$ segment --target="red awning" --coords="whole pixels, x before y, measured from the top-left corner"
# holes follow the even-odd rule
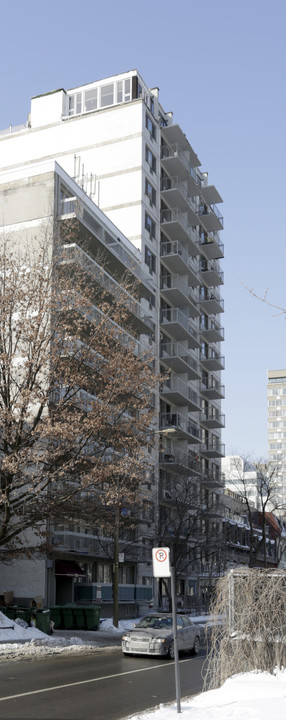
[[[72,561],[64,560],[55,560],[55,575],[61,575],[75,577],[81,577],[85,576],[85,572],[82,570],[78,564]]]

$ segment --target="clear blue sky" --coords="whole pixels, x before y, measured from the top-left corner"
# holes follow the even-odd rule
[[[209,182],[215,184],[223,197],[225,258],[223,262],[225,277],[225,326],[226,340],[222,348],[227,362],[224,380],[226,387],[224,442],[228,453],[239,452],[258,458],[267,457],[266,370],[286,367],[284,316],[252,297],[244,286],[254,289],[261,296],[268,289],[269,301],[285,307],[285,223],[286,109],[285,76],[286,44],[285,40],[286,0],[158,0],[152,3],[111,0],[104,2],[96,0],[48,2],[14,0],[1,5],[1,76],[0,129],[26,121],[32,96],[61,87],[66,89],[110,75],[137,68],[150,88],[158,85],[163,108],[174,112],[174,118],[183,128],[209,175]]]

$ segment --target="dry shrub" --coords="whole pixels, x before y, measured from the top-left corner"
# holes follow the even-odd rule
[[[204,689],[219,688],[227,679],[235,674],[252,671],[265,671],[273,673],[275,668],[280,668],[286,665],[286,571],[274,569],[249,569],[242,567],[231,571],[219,580],[216,590],[216,595],[211,608],[212,621],[208,627],[208,645],[207,660],[205,666]]]

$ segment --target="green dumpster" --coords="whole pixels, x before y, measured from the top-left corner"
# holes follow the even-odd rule
[[[73,607],[68,606],[64,606],[62,607],[63,625],[64,629],[73,629],[74,627],[74,618]]]
[[[6,617],[12,620],[16,619],[15,618],[16,608],[8,607],[4,609],[6,610],[4,611],[3,611]]]
[[[58,629],[63,627],[63,622],[62,607],[60,606],[54,606],[50,608],[50,619],[53,621],[54,625],[54,629]]]
[[[76,629],[81,630],[81,629],[85,629],[86,625],[86,620],[85,616],[84,609],[83,607],[78,606],[73,608],[74,620]]]
[[[18,608],[15,612],[15,619],[19,618],[20,619],[24,620],[26,623],[30,624],[31,613],[30,609],[26,608],[27,609],[22,608]]]
[[[92,606],[84,606],[85,617],[86,621],[86,628],[89,630],[97,630],[99,629],[100,621],[100,612],[101,610],[100,606],[96,606],[90,605]]]
[[[44,633],[49,634],[50,634],[50,611],[48,610],[37,610],[35,615],[36,625],[37,628]]]

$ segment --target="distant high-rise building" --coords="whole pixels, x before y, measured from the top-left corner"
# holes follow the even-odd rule
[[[286,507],[286,369],[281,370],[268,370],[267,394],[268,416],[268,456],[270,461],[277,465],[277,472],[280,479],[279,489],[277,499],[280,506]]]

